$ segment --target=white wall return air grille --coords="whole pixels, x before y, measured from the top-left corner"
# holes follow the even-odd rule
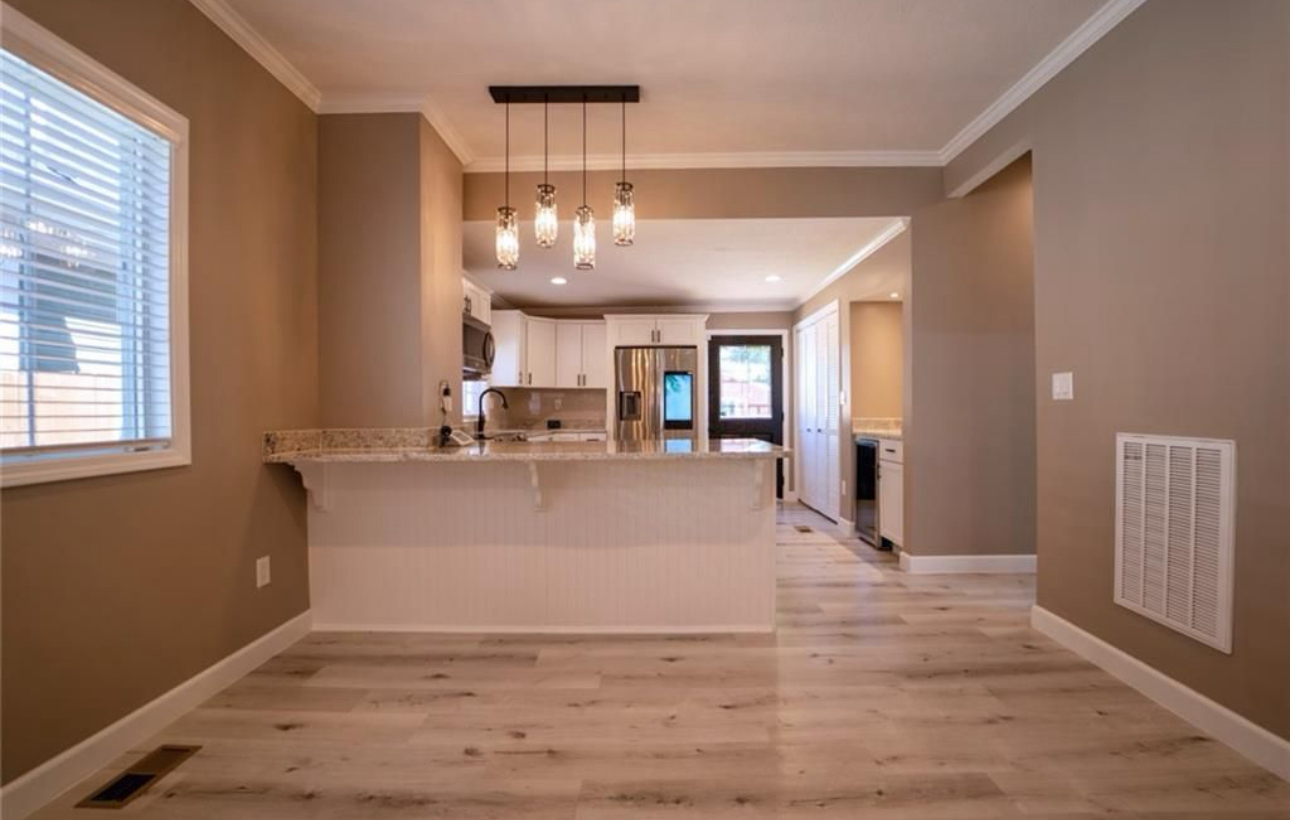
[[[1231,653],[1234,546],[1235,471],[1235,441],[1122,434],[1117,435],[1117,481],[1115,602],[1223,652]]]

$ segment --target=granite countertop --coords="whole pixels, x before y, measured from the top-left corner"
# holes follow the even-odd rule
[[[613,441],[587,442],[536,442],[486,441],[463,447],[432,447],[438,431],[427,428],[398,429],[371,429],[274,431],[265,433],[263,459],[267,463],[409,462],[557,461],[742,459],[747,460],[784,458],[789,454],[785,448],[755,439],[717,439],[694,442],[683,439],[630,442]]]

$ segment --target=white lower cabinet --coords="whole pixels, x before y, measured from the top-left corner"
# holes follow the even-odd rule
[[[903,498],[903,462],[880,458],[878,464],[878,511],[880,536],[899,546],[904,543],[903,528],[904,519]],[[880,453],[886,452],[885,441],[880,446]]]

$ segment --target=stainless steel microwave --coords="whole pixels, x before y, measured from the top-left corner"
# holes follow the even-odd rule
[[[469,315],[463,313],[463,376],[468,379],[482,379],[490,374],[495,354],[494,340],[488,325]]]

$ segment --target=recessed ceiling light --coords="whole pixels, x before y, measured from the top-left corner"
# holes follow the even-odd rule
[[[555,285],[563,285],[567,283],[567,279],[560,276],[556,276],[551,279],[550,282]]]
[[[765,281],[770,282],[776,282],[781,281],[781,277],[778,275],[772,274],[765,277]]]
[[[900,296],[899,292],[892,291],[889,295],[890,298],[894,299],[898,299]]]

